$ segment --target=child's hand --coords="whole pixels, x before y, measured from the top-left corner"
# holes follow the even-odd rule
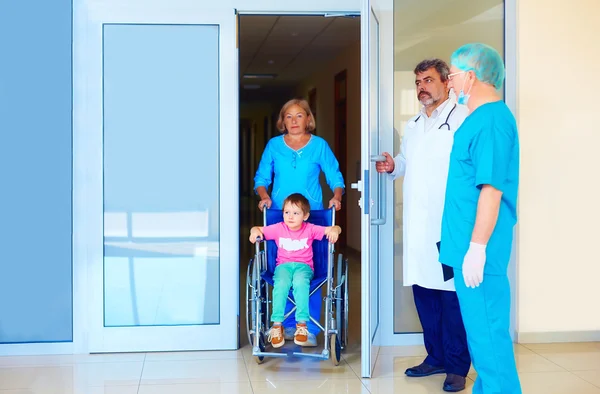
[[[334,243],[338,240],[339,236],[339,233],[334,229],[327,234],[327,238],[330,243]]]
[[[251,230],[249,239],[252,244],[256,243],[257,239],[263,237],[263,235],[261,231],[255,228],[252,228]]]

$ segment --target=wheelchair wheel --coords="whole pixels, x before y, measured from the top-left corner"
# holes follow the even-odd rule
[[[343,339],[342,332],[342,320],[341,315],[343,300],[343,286],[336,289],[335,296],[335,311],[336,329],[339,336]],[[340,253],[338,256],[336,269],[335,270],[336,276],[335,287],[339,286],[342,280],[343,273],[342,266],[342,261],[343,257]]]
[[[255,309],[255,304],[251,300],[252,291],[251,287],[252,283],[252,279],[251,275],[254,262],[254,259],[250,259],[247,270],[246,283],[246,326],[248,342],[252,347],[253,343],[251,330],[253,330],[255,326],[255,320],[256,316]]]
[[[349,306],[349,292],[348,290],[349,286],[348,265],[348,261],[346,258],[344,261],[344,271],[345,275],[344,290],[343,324],[344,324],[343,332],[343,336],[341,341],[342,345],[342,349],[345,349],[347,347],[349,338],[348,333],[349,320],[348,316]]]
[[[330,350],[331,360],[334,366],[338,366],[341,359],[341,352],[342,350],[339,338],[336,334],[331,334],[330,337]]]
[[[261,280],[259,270],[255,268],[256,260],[252,259],[248,265],[246,281],[246,325],[248,340],[250,345],[253,345],[252,335],[256,328],[256,319],[261,319],[259,323],[260,334],[264,336],[265,324],[268,324],[266,313],[266,305],[267,289],[266,282]],[[255,292],[252,286],[258,286],[260,290],[260,295],[261,299],[260,304],[260,309],[257,310],[256,302],[253,300]]]
[[[336,271],[337,277],[336,286],[342,285],[337,289],[336,296],[336,326],[341,347],[343,349],[347,348],[348,338],[348,261],[343,259],[343,255],[338,255],[337,269]]]

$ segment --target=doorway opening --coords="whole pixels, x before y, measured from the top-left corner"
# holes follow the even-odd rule
[[[239,20],[239,85],[240,208],[240,346],[247,346],[246,322],[246,274],[249,260],[253,257],[254,249],[247,239],[251,226],[262,225],[262,215],[258,208],[258,198],[254,191],[254,177],[267,142],[280,134],[276,124],[282,104],[293,98],[302,98],[308,101],[316,121],[316,129],[313,133],[327,142],[338,160],[346,188],[341,210],[336,213],[336,223],[342,227],[342,238],[336,246],[336,252],[349,258],[349,323],[350,347],[357,346],[360,339],[360,249],[361,245],[359,192],[350,188],[350,184],[360,178],[361,79],[360,60],[360,17],[326,17],[322,15],[240,15]],[[323,192],[323,204],[326,208],[333,193],[327,184],[325,176],[321,173],[320,181]],[[317,339],[319,348],[323,343],[322,333]]]

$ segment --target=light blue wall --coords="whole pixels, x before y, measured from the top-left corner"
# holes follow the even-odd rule
[[[30,1],[0,0],[0,343],[47,342],[72,341],[72,217],[71,213],[72,157],[72,129],[71,125],[72,89],[71,75],[72,5],[71,0],[34,0]]]

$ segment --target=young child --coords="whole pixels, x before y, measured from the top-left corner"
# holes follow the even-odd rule
[[[310,214],[310,203],[302,194],[296,193],[287,197],[283,203],[283,222],[263,227],[253,227],[250,232],[250,242],[255,243],[258,237],[268,240],[274,240],[278,247],[272,301],[272,313],[271,320],[273,324],[269,334],[269,340],[274,348],[282,347],[285,342],[282,324],[284,317],[286,302],[289,291],[293,286],[293,294],[296,304],[296,311],[295,315],[297,323],[294,341],[297,345],[303,346],[307,345],[308,333],[306,322],[310,319],[309,308],[309,297],[310,283],[314,275],[312,240],[322,240],[325,235],[332,244],[336,242],[342,229],[338,226],[323,227],[306,222]]]

